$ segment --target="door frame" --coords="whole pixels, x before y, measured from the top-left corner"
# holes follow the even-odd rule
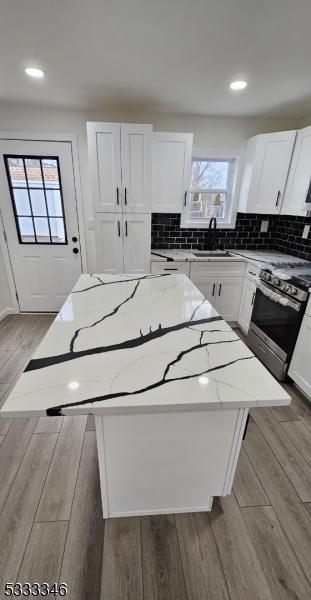
[[[77,205],[77,213],[81,255],[82,273],[87,273],[87,262],[85,232],[85,225],[82,202],[81,177],[79,159],[77,135],[73,134],[41,133],[37,133],[4,131],[0,131],[0,141],[8,140],[25,141],[68,142],[71,144],[73,167],[74,182]],[[21,313],[17,297],[17,291],[7,243],[4,232],[4,224],[0,207],[0,245],[12,300],[13,312],[17,313]]]

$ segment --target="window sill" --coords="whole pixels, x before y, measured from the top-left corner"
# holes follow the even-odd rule
[[[201,220],[197,220],[193,219],[189,220],[186,216],[181,215],[180,229],[209,229],[209,219],[203,222]],[[235,229],[236,219],[235,217],[233,220],[226,222],[217,221],[217,229]]]

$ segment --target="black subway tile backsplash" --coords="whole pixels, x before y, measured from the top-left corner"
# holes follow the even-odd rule
[[[311,261],[311,231],[308,239],[302,239],[302,233],[305,224],[311,225],[311,218],[282,215],[270,215],[237,213],[235,229],[217,229],[213,244],[218,248],[223,247],[230,249],[277,250]],[[151,240],[153,249],[191,249],[206,250],[208,245],[208,230],[192,228],[186,229],[180,229],[180,215],[173,213],[152,213],[152,219]],[[269,220],[268,232],[260,233],[261,220]]]

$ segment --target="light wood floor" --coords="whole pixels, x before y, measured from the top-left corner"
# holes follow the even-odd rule
[[[105,524],[102,519],[94,424],[91,418],[79,417],[0,420],[0,598],[4,600],[3,583],[8,582],[66,582],[69,590],[67,599],[75,600],[311,600],[311,411],[294,387],[286,386],[293,398],[291,408],[254,409],[241,453],[231,497],[215,499],[211,514],[204,513],[108,520]],[[8,317],[0,323],[0,402],[4,398],[52,321],[50,316],[17,315]]]

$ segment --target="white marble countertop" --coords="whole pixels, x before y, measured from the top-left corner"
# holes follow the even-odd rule
[[[159,250],[151,250],[151,262],[164,261],[208,261],[217,261],[244,260],[256,264],[269,263],[286,262],[294,264],[304,262],[299,258],[276,251],[235,250],[227,250],[231,256],[213,257],[196,256],[191,250],[169,250],[161,249]]]
[[[289,405],[290,399],[283,389],[184,274],[132,276],[92,275],[81,276],[36,352],[1,409],[0,416],[25,416],[71,414],[99,414],[105,412],[167,409],[180,407],[182,411],[194,407],[207,408]]]

